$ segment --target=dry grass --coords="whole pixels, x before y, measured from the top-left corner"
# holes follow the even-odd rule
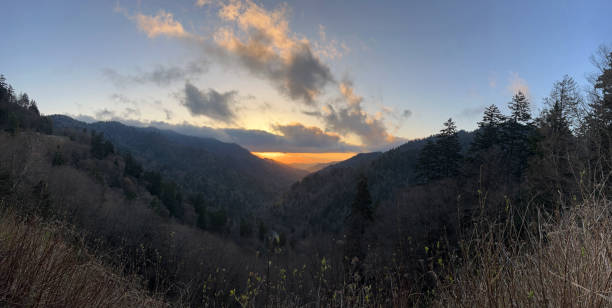
[[[66,231],[64,226],[48,224],[35,217],[24,218],[4,209],[0,209],[0,305],[37,307],[124,307],[141,306],[154,307],[165,306],[163,302],[154,299],[141,289],[135,280],[126,278],[118,274],[119,270],[113,270],[103,264],[78,245],[74,245],[66,241]]]
[[[435,297],[435,306],[458,307],[612,307],[612,212],[610,200],[602,200],[587,202],[581,206],[570,210],[557,219],[550,219],[546,223],[540,214],[539,223],[534,223],[529,229],[527,240],[517,238],[515,224],[498,225],[485,228],[478,228],[473,238],[462,246],[462,255],[469,256],[469,260],[463,262],[461,269],[446,277],[446,284],[439,289]]]

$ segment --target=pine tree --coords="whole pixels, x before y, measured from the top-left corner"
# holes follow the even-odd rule
[[[455,124],[450,117],[444,124],[444,128],[441,131],[438,137],[437,144],[439,151],[440,158],[439,159],[441,174],[442,177],[452,177],[459,174],[460,164],[462,157],[461,153],[461,148]]]
[[[483,150],[489,149],[500,141],[500,129],[505,119],[497,106],[493,104],[485,109],[482,121],[478,122],[478,126],[479,128],[476,133],[473,141],[470,147],[470,153],[475,154]]]
[[[26,94],[28,93],[22,93],[20,96],[20,97],[17,102],[18,105],[23,108],[27,109],[30,105],[30,100],[28,95]]]
[[[421,182],[426,183],[432,180],[438,179],[441,177],[440,164],[438,160],[439,158],[439,149],[437,144],[431,138],[426,140],[426,144],[422,149],[419,154],[417,162],[417,177]]]
[[[507,160],[507,181],[510,181],[510,174],[519,179],[528,164],[527,161],[532,152],[530,146],[530,138],[534,131],[533,123],[531,122],[530,103],[523,93],[519,91],[514,96],[508,107],[511,111],[510,117],[504,122],[501,134],[501,145]]]
[[[448,177],[452,177],[458,175],[460,170],[460,165],[462,157],[461,153],[461,149],[455,124],[452,119],[448,119],[444,124],[444,128],[440,132],[435,138],[435,141],[427,140],[425,145],[419,154],[416,168],[417,170],[417,176],[423,183]]]
[[[536,196],[538,204],[550,207],[555,204],[569,204],[571,200],[570,196],[575,194],[578,195],[571,167],[572,161],[576,156],[572,151],[575,147],[574,138],[570,129],[570,120],[564,110],[563,103],[557,100],[553,104],[550,109],[544,110],[541,117],[537,119],[538,126],[537,131],[538,141],[536,145],[535,154],[534,158],[530,161],[529,176],[529,188],[533,196]]]
[[[606,65],[601,74],[597,79],[595,83],[595,89],[600,91],[600,96],[597,102],[597,106],[594,108],[596,112],[598,117],[603,123],[606,128],[610,129],[612,126],[612,52],[610,52],[605,59]]]
[[[362,240],[367,224],[373,221],[374,214],[366,176],[361,175],[357,187],[357,193],[351,206],[351,211],[348,217],[347,222],[345,253],[345,260],[353,272],[358,271],[365,255],[362,245]]]
[[[530,104],[524,93],[519,90],[513,97],[512,101],[510,102],[508,106],[511,111],[510,119],[517,123],[523,124],[527,124],[531,118]]]

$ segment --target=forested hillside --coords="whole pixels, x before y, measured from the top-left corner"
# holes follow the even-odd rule
[[[293,229],[298,228],[307,233],[328,232],[336,233],[342,231],[344,223],[342,219],[350,213],[350,206],[357,187],[359,176],[363,175],[367,177],[370,191],[374,205],[392,199],[397,192],[420,181],[416,172],[419,152],[427,142],[433,140],[434,136],[425,139],[410,141],[398,147],[383,153],[377,152],[359,154],[350,159],[327,167],[315,173],[309,175],[293,185],[289,191],[285,194],[280,206],[275,212],[280,221],[289,222]],[[459,131],[458,135],[462,148],[466,151],[473,138],[474,133]]]
[[[521,92],[486,108],[475,132],[460,132],[451,118],[441,124],[439,133],[426,139],[411,141],[388,152],[362,154],[309,175],[292,185],[302,173],[255,157],[236,145],[148,128],[136,128],[113,122],[86,124],[63,116],[41,117],[34,102],[25,94],[19,95],[1,77],[0,95],[0,252],[11,257],[0,261],[0,305],[28,304],[58,290],[46,289],[52,282],[40,282],[25,269],[48,270],[45,258],[18,255],[42,251],[55,256],[42,229],[57,235],[53,241],[68,262],[59,276],[67,293],[81,294],[78,286],[65,282],[77,263],[99,266],[91,275],[117,274],[113,286],[103,290],[118,303],[141,305],[146,303],[182,306],[243,307],[346,306],[350,307],[409,306],[606,306],[610,304],[610,202],[612,166],[612,52],[601,53],[591,87],[583,92],[567,74],[554,83],[541,112],[535,115],[529,96]],[[14,237],[27,238],[38,246],[19,246]],[[74,296],[67,305],[77,306],[82,297]],[[85,288],[99,300],[101,293]],[[80,247],[89,256],[80,260]],[[508,107],[506,113],[499,111],[502,103]],[[134,297],[117,296],[129,291]],[[19,260],[31,260],[27,267]],[[30,290],[21,294],[14,290]]]
[[[55,134],[61,134],[72,129],[85,129],[100,133],[115,145],[119,151],[131,154],[148,169],[155,170],[179,184],[186,194],[201,194],[209,205],[226,211],[233,217],[247,216],[262,206],[275,200],[280,193],[307,173],[306,172],[256,157],[245,149],[235,144],[224,143],[214,139],[186,136],[170,131],[153,128],[140,128],[127,126],[117,122],[98,122],[89,124],[72,119],[66,116],[50,116],[54,124]]]

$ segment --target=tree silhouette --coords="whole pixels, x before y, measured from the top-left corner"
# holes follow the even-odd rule
[[[533,123],[531,123],[530,102],[520,90],[513,96],[512,100],[508,103],[508,107],[511,111],[511,114],[503,125],[501,137],[501,144],[505,154],[507,162],[506,167],[506,176],[508,182],[511,175],[518,178],[522,175],[524,170],[527,166],[527,159],[532,152],[530,148],[529,139],[534,131]]]
[[[486,150],[499,143],[500,139],[500,131],[504,121],[505,121],[505,117],[501,113],[498,107],[493,104],[485,109],[482,121],[478,122],[479,129],[477,130],[473,141],[470,147],[470,153],[475,154],[480,151]]]
[[[444,123],[444,127],[435,138],[435,141],[427,140],[425,145],[419,154],[417,165],[417,176],[426,183],[432,180],[436,180],[447,177],[452,177],[459,174],[460,166],[462,157],[461,153],[461,146],[458,137],[455,124],[450,118]]]
[[[461,146],[458,137],[455,122],[450,118],[444,123],[444,127],[440,133],[437,142],[440,155],[439,163],[441,164],[442,177],[452,177],[459,174],[460,164],[462,158],[461,151]]]
[[[508,107],[510,109],[511,113],[510,119],[516,123],[527,124],[531,118],[530,104],[524,93],[519,90],[513,97],[511,102],[509,102]]]
[[[345,253],[345,260],[350,268],[354,271],[358,269],[365,256],[362,245],[362,240],[367,224],[373,221],[374,215],[373,216],[372,200],[369,192],[367,178],[363,175],[361,175],[358,182],[356,195],[351,206],[351,211],[348,217],[347,222]]]

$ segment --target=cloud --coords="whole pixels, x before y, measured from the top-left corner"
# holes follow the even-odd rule
[[[181,103],[189,110],[192,115],[203,115],[216,120],[227,123],[232,123],[235,118],[235,114],[233,110],[233,106],[236,102],[237,91],[229,91],[221,94],[213,89],[209,89],[206,93],[200,90],[189,82],[185,83],[184,97]]]
[[[293,100],[301,101],[312,106],[327,84],[335,82],[330,70],[314,53],[307,39],[298,39],[290,31],[286,16],[288,7],[282,6],[273,11],[267,11],[253,2],[234,0],[223,4],[218,14],[222,20],[232,23],[235,27],[223,27],[217,30],[214,36],[214,41],[224,54],[230,57],[234,57],[245,67],[256,76],[268,79],[279,91]]]
[[[203,7],[204,6],[212,3],[212,0],[197,0],[195,3],[195,5],[199,7]]]
[[[509,76],[507,89],[513,94],[515,94],[520,91],[524,94],[529,97],[530,95],[529,87],[525,79],[521,78],[518,73],[514,72],[510,72],[510,76]]]
[[[189,63],[183,67],[175,66],[167,66],[159,65],[151,71],[139,72],[135,74],[122,74],[112,69],[108,68],[103,70],[103,75],[113,83],[117,87],[123,88],[130,84],[141,84],[152,83],[159,86],[167,86],[178,81],[183,81],[186,79],[196,77],[206,72],[208,68],[208,64],[204,61],[194,62]]]
[[[150,39],[162,35],[173,37],[190,37],[189,33],[185,31],[181,23],[175,20],[173,14],[160,9],[156,16],[151,16],[140,13],[130,17],[137,25],[140,30],[147,34]]]
[[[342,147],[349,147],[341,141],[341,137],[336,134],[328,133],[317,127],[307,127],[299,123],[292,123],[294,124],[282,125],[273,125],[272,128],[283,135],[287,143],[296,147],[317,148],[322,148],[326,149]]]
[[[163,111],[165,115],[165,119],[167,120],[171,120],[173,116],[173,112],[172,111],[167,109],[163,109]]]
[[[116,117],[115,112],[107,109],[103,109],[95,112],[95,118],[99,120],[100,121],[108,121]]]
[[[214,6],[219,8],[217,15],[222,24],[212,32],[211,40],[193,34],[189,34],[205,50],[208,56],[216,57],[218,63],[239,65],[254,76],[267,81],[280,93],[292,100],[310,107],[308,111],[302,112],[321,119],[325,126],[325,133],[332,132],[343,136],[350,135],[358,136],[365,147],[379,147],[399,139],[392,136],[384,125],[384,117],[390,115],[383,112],[372,115],[363,110],[364,99],[355,93],[352,83],[345,80],[340,82],[334,77],[329,66],[321,58],[335,58],[350,50],[345,45],[329,39],[324,27],[319,27],[319,42],[313,42],[291,31],[288,20],[288,6],[283,4],[272,10],[267,10],[250,0],[228,0],[215,2]],[[193,115],[205,115],[227,123],[234,123],[235,115],[232,106],[236,99],[230,92],[222,94],[211,89],[205,93],[192,86],[186,86],[184,104]],[[321,106],[321,98],[329,88],[339,92],[340,98],[328,104]],[[174,21],[173,17],[164,12],[156,19]],[[169,33],[164,35],[177,36]]]
[[[138,105],[138,102],[122,94],[116,93],[112,94],[111,94],[109,98],[114,101],[120,104],[129,105],[134,105],[134,106]]]
[[[328,40],[326,31],[324,25],[319,25],[319,41],[313,42],[313,49],[316,55],[322,58],[327,58],[333,60],[342,58],[346,54],[352,50],[343,42],[339,42],[334,39]]]
[[[339,84],[340,91],[347,106],[334,107],[330,104],[326,105],[320,115],[326,125],[327,130],[339,133],[344,135],[351,134],[357,135],[365,146],[370,147],[379,147],[388,143],[394,142],[396,138],[389,134],[383,122],[382,115],[375,117],[368,114],[362,108],[363,97],[356,95],[354,91],[352,82],[345,80]]]
[[[129,108],[125,108],[123,114],[122,113],[123,118],[139,118],[140,116],[140,110],[137,108],[133,108],[127,107]]]
[[[125,121],[133,121],[134,118],[140,118],[140,110],[137,108],[126,107],[120,117],[116,111],[107,109],[106,108],[99,110],[95,112],[93,117],[84,115],[79,115],[77,118],[85,122],[100,121],[114,121],[118,120]]]

